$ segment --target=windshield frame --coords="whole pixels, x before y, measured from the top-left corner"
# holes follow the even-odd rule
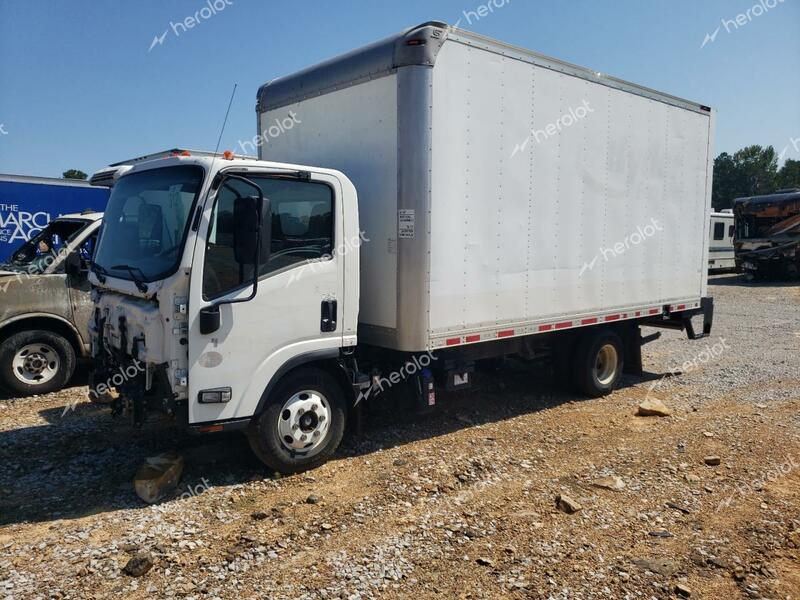
[[[100,266],[103,279],[107,277],[134,282],[139,281],[145,284],[149,284],[166,279],[176,273],[180,268],[186,249],[187,241],[195,219],[199,200],[206,188],[207,169],[202,165],[195,163],[180,163],[139,170],[133,170],[123,175],[119,180],[138,175],[149,174],[158,171],[183,167],[198,170],[201,174],[198,187],[187,213],[186,221],[180,243],[177,248],[175,260],[170,267],[161,272],[148,277],[135,265],[130,265],[145,277],[136,277],[128,270],[114,269],[109,265],[103,265],[95,262],[98,256],[97,252],[101,246],[106,229],[108,210],[108,203],[105,211],[102,224],[99,232],[91,269],[97,275]],[[109,204],[117,187],[118,183],[112,189]]]

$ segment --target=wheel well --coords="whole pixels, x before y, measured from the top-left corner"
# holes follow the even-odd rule
[[[4,340],[13,335],[24,331],[39,330],[43,330],[52,332],[62,336],[70,343],[78,357],[86,356],[85,350],[82,341],[74,329],[73,329],[66,323],[57,319],[46,317],[30,317],[11,322],[0,329],[0,339]]]
[[[319,358],[293,365],[284,371],[279,370],[269,383],[263,393],[253,417],[258,416],[266,407],[269,395],[282,380],[299,370],[306,368],[316,368],[324,371],[332,376],[340,385],[347,401],[351,401],[355,398],[352,386],[349,381],[345,372],[336,359],[332,358]]]

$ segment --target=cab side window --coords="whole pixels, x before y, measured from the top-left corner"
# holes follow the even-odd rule
[[[271,234],[269,257],[267,263],[261,266],[261,273],[265,274],[297,264],[313,260],[330,258],[333,251],[334,227],[333,210],[333,192],[327,185],[287,179],[261,179],[256,181],[261,187],[265,197],[269,198],[271,206],[271,214],[269,222]]]
[[[334,243],[333,192],[327,185],[298,180],[250,177],[252,181],[260,186],[271,207],[270,214],[262,214],[262,244],[267,242],[266,232],[270,231],[269,248],[262,248],[259,272],[261,276],[317,260],[331,259]],[[252,195],[252,189],[236,180],[227,182],[218,192],[212,212],[207,240],[203,278],[203,294],[205,299],[214,299],[246,285],[252,280],[252,266],[236,264],[234,253],[234,202],[239,195]]]

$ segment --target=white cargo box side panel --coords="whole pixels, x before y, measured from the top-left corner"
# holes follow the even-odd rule
[[[343,171],[354,184],[358,195],[360,226],[365,240],[361,242],[361,263],[359,323],[389,328],[396,328],[397,304],[397,260],[396,247],[397,181],[397,76],[393,74],[266,112],[260,114],[259,131],[266,141],[260,148],[260,159],[301,164],[310,164]],[[270,127],[287,117],[294,112],[296,124],[273,137],[269,132]],[[346,240],[346,248],[352,248],[359,240]]]
[[[544,319],[596,313],[604,310],[701,298],[705,277],[704,244],[706,220],[709,116],[450,40],[446,42],[438,55],[433,78],[433,120],[430,329],[433,335]]]

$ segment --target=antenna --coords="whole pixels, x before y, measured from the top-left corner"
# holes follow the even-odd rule
[[[218,151],[225,128],[234,97],[239,83],[235,83],[232,92],[226,112],[225,116],[214,152],[211,165],[210,172],[214,173],[213,172],[213,168],[218,154]]]

